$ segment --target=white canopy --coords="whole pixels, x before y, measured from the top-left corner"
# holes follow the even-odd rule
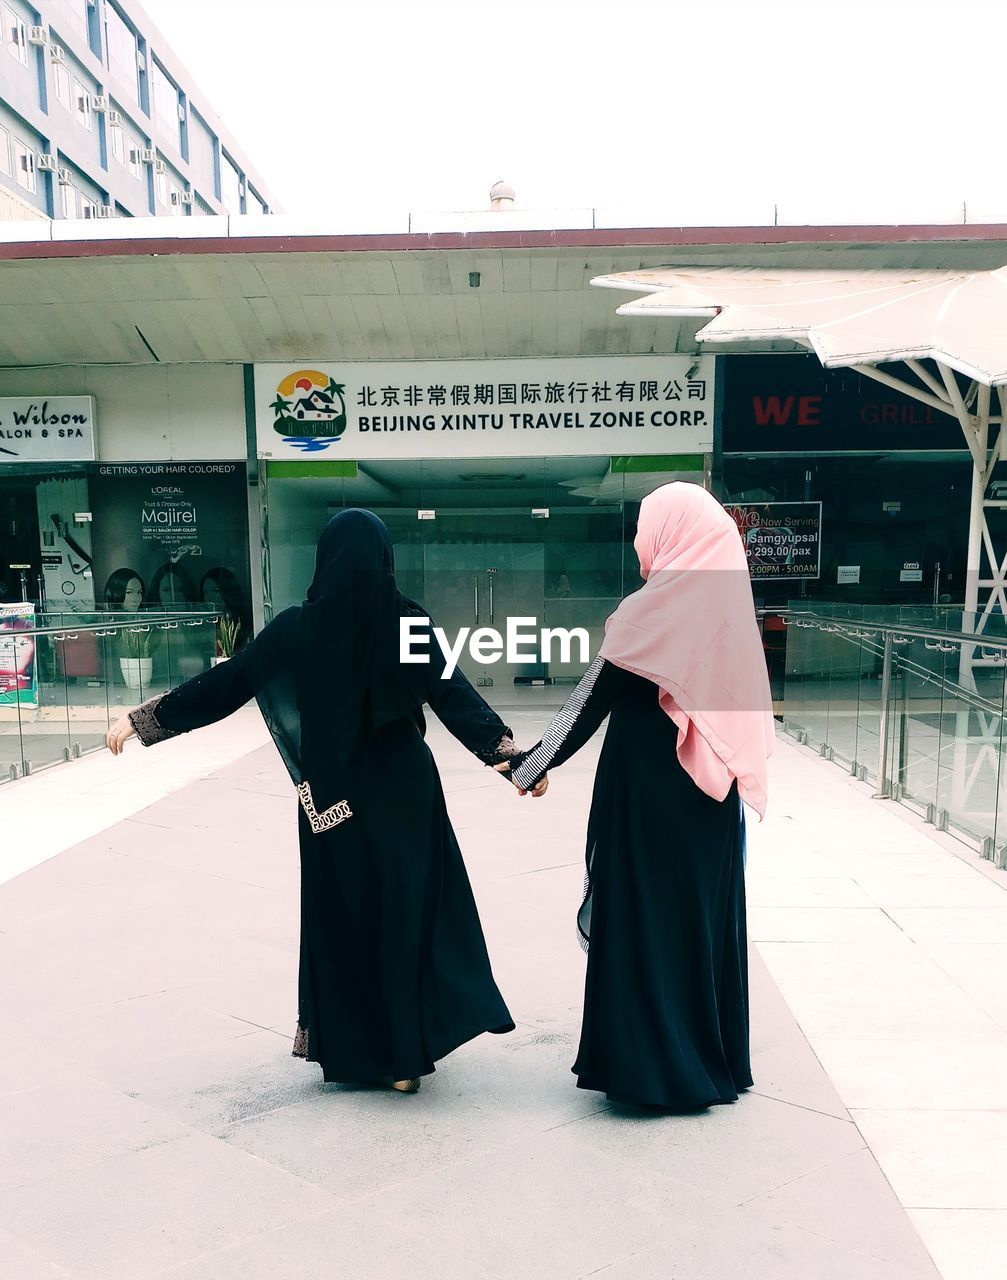
[[[986,386],[1007,385],[1007,268],[980,272],[871,270],[823,271],[696,267],[649,270],[596,277],[593,285],[647,294],[618,308],[618,314],[629,316],[711,317],[696,337],[703,343],[734,343],[747,340],[786,339],[811,347],[826,367],[850,367],[932,359]]]
[[[981,635],[994,612],[1007,617],[1007,549],[995,546],[988,513],[1007,504],[991,486],[994,470],[1007,455],[1003,423],[1007,418],[1007,266],[991,271],[797,270],[726,267],[681,267],[598,276],[592,284],[646,294],[617,308],[624,316],[710,317],[695,336],[704,344],[783,339],[812,348],[826,367],[849,367],[958,419],[974,462],[963,631]],[[962,682],[975,688],[973,669],[988,660],[975,657],[974,646],[963,646],[960,671]],[[993,387],[999,402],[999,414],[990,412]]]

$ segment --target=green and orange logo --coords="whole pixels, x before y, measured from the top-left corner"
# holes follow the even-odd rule
[[[288,375],[278,385],[276,398],[269,407],[274,411],[274,430],[283,436],[286,442],[306,451],[321,451],[340,438],[346,429],[346,414],[343,384],[338,384],[329,376],[314,370],[299,370]]]

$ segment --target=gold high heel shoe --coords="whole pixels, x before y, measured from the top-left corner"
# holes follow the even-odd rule
[[[421,1079],[415,1079],[395,1080],[391,1077],[382,1077],[374,1082],[382,1087],[389,1088],[397,1092],[404,1093],[414,1093],[418,1092],[421,1086]]]

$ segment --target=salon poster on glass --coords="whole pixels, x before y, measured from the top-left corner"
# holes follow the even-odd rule
[[[99,603],[110,610],[165,609],[172,611],[210,606],[245,618],[250,610],[246,480],[244,464],[229,462],[97,464],[90,471],[95,594]]]
[[[34,605],[29,603],[0,605],[0,708],[18,706],[38,707],[39,703],[35,636],[31,633],[35,625]]]

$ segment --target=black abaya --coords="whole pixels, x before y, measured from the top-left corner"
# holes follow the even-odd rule
[[[453,735],[486,764],[495,763],[511,750],[510,731],[459,672],[445,681],[437,663],[397,667],[398,618],[421,611],[395,591],[387,531],[370,513],[354,511],[335,516],[320,544],[316,576],[305,605],[282,613],[236,656],[132,713],[133,726],[145,745],[221,720],[255,696],[298,790],[301,867],[301,934],[296,1054],[321,1065],[326,1082],[413,1079],[434,1071],[434,1062],[482,1032],[508,1032],[515,1027],[493,978],[475,902],[446,809],[437,768],[424,739],[423,704],[429,705]],[[329,824],[316,818],[329,810]]]
[[[611,715],[596,775],[588,832],[588,886],[579,918],[582,936],[589,943],[583,1028],[574,1070],[581,1088],[605,1092],[614,1101],[687,1112],[736,1099],[740,1090],[750,1087],[747,955],[741,812],[736,785],[721,803],[699,789],[677,760],[677,726],[660,707],[655,684],[598,658],[543,737],[514,772],[514,782],[526,788],[574,754]]]

